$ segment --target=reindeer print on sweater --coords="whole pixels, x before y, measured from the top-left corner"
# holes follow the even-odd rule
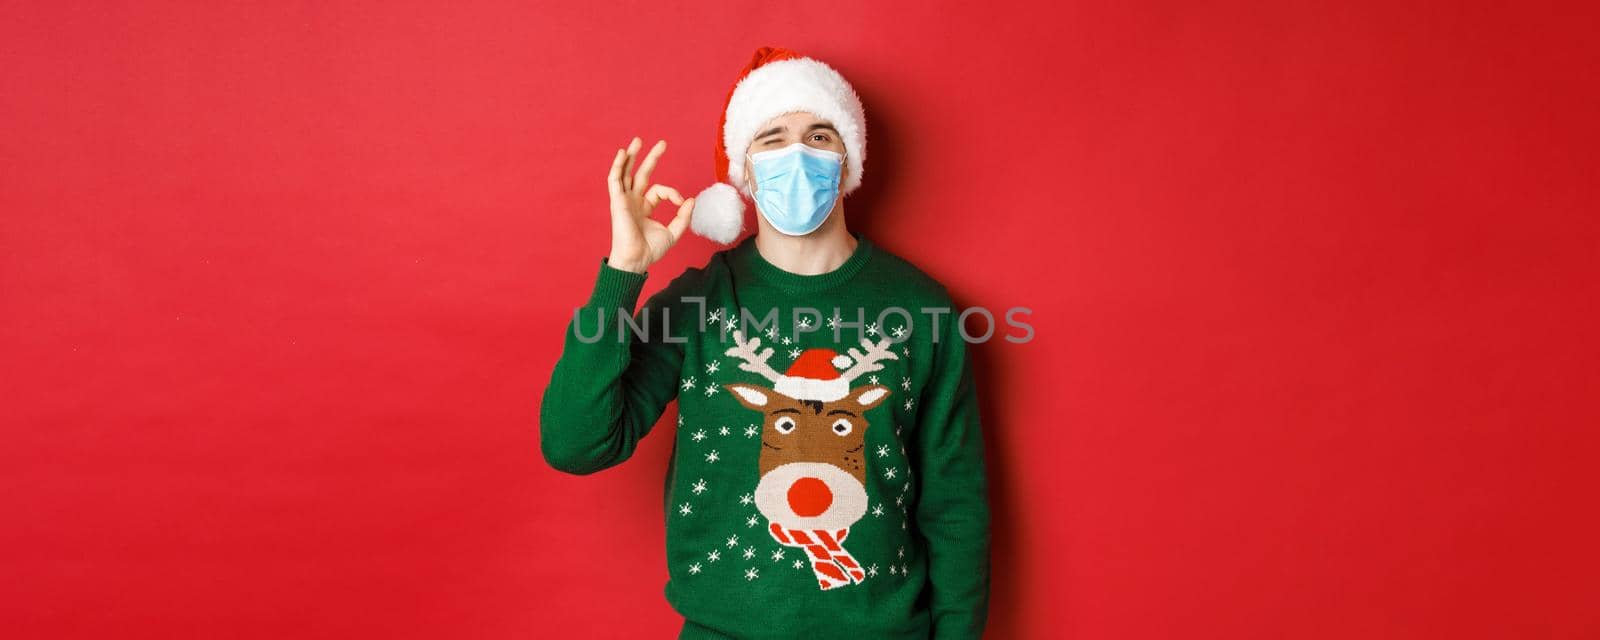
[[[762,349],[760,338],[746,339],[740,331],[733,332],[734,346],[725,353],[740,359],[739,369],[763,376],[772,387],[738,383],[724,385],[742,405],[761,414],[759,469],[760,480],[754,493],[755,504],[767,521],[767,530],[779,544],[800,549],[807,557],[822,591],[863,582],[869,573],[843,546],[851,528],[869,509],[866,487],[867,460],[865,412],[881,404],[891,393],[887,387],[873,383],[852,388],[850,384],[860,376],[883,368],[881,361],[897,359],[886,338],[878,342],[861,339],[862,349],[850,349],[847,356],[825,348],[806,349],[783,374],[768,364],[774,349]]]
[[[646,275],[602,266],[589,300],[575,312],[541,409],[541,448],[552,467],[574,474],[593,474],[631,459],[674,402],[676,412],[660,503],[666,541],[666,599],[685,619],[684,638],[833,638],[843,630],[884,640],[979,637],[986,605],[989,549],[984,451],[974,377],[952,299],[936,280],[862,237],[847,263],[824,275],[795,275],[763,261],[751,237],[669,282],[639,306]]]

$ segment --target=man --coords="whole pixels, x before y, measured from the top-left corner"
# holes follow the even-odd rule
[[[641,139],[617,151],[610,172],[612,243],[588,302],[576,312],[541,408],[541,449],[549,465],[572,474],[592,473],[626,461],[676,395],[679,407],[677,435],[664,489],[670,604],[686,618],[680,638],[980,638],[986,620],[989,582],[989,522],[982,436],[966,347],[945,289],[918,269],[847,229],[843,197],[860,185],[865,152],[865,116],[858,95],[833,68],[785,49],[761,48],[746,67],[725,105],[716,160],[719,181],[692,199],[649,179],[666,146],[658,141],[635,170]],[[680,275],[633,313],[647,270],[689,229],[725,244],[737,238],[743,227],[743,193],[756,202],[758,233]],[[676,217],[665,226],[648,215],[662,199],[678,205]]]

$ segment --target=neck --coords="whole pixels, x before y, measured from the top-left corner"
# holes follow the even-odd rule
[[[843,200],[841,199],[822,226],[812,233],[802,236],[789,236],[777,232],[758,214],[760,229],[755,238],[756,248],[763,259],[782,270],[800,275],[820,275],[833,271],[845,263],[855,251],[858,241],[848,232],[843,215]]]

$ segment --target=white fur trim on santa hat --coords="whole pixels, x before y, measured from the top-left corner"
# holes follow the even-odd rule
[[[861,184],[866,142],[865,116],[861,100],[848,82],[829,65],[811,58],[794,58],[767,63],[751,71],[737,84],[729,102],[723,134],[726,155],[729,159],[729,181],[748,197],[755,198],[747,189],[744,171],[747,150],[761,126],[773,118],[790,112],[805,111],[831,123],[843,138],[848,174],[840,187],[841,193],[849,194]]]
[[[700,192],[696,197],[691,219],[691,228],[697,234],[722,244],[729,244],[738,237],[742,230],[745,205],[738,191],[727,183],[719,182],[711,185]]]
[[[774,391],[798,400],[815,400],[825,402],[830,402],[844,398],[849,392],[849,380],[842,378],[824,380],[784,375],[775,381]]]

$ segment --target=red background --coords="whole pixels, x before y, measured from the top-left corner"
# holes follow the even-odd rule
[[[851,224],[945,281],[964,305],[1032,307],[1035,341],[977,348],[996,520],[991,638],[1596,637],[1600,630],[1595,504],[1600,344],[1596,337],[1596,12],[1577,3],[1062,3],[1060,7],[817,1],[753,9],[737,3],[688,11],[646,4],[262,3],[252,6],[31,2],[0,5],[0,336],[5,444],[0,453],[0,625],[8,637],[306,637],[349,638],[672,637],[680,622],[665,602],[659,488],[673,434],[672,411],[628,464],[581,479],[550,470],[537,453],[537,405],[571,311],[585,296],[608,242],[604,177],[615,149],[635,135],[671,144],[656,179],[688,193],[709,185],[717,110],[750,51],[764,43],[791,47],[837,65],[865,97],[871,142],[863,190],[847,203]],[[695,237],[653,270],[647,293],[715,248]]]

